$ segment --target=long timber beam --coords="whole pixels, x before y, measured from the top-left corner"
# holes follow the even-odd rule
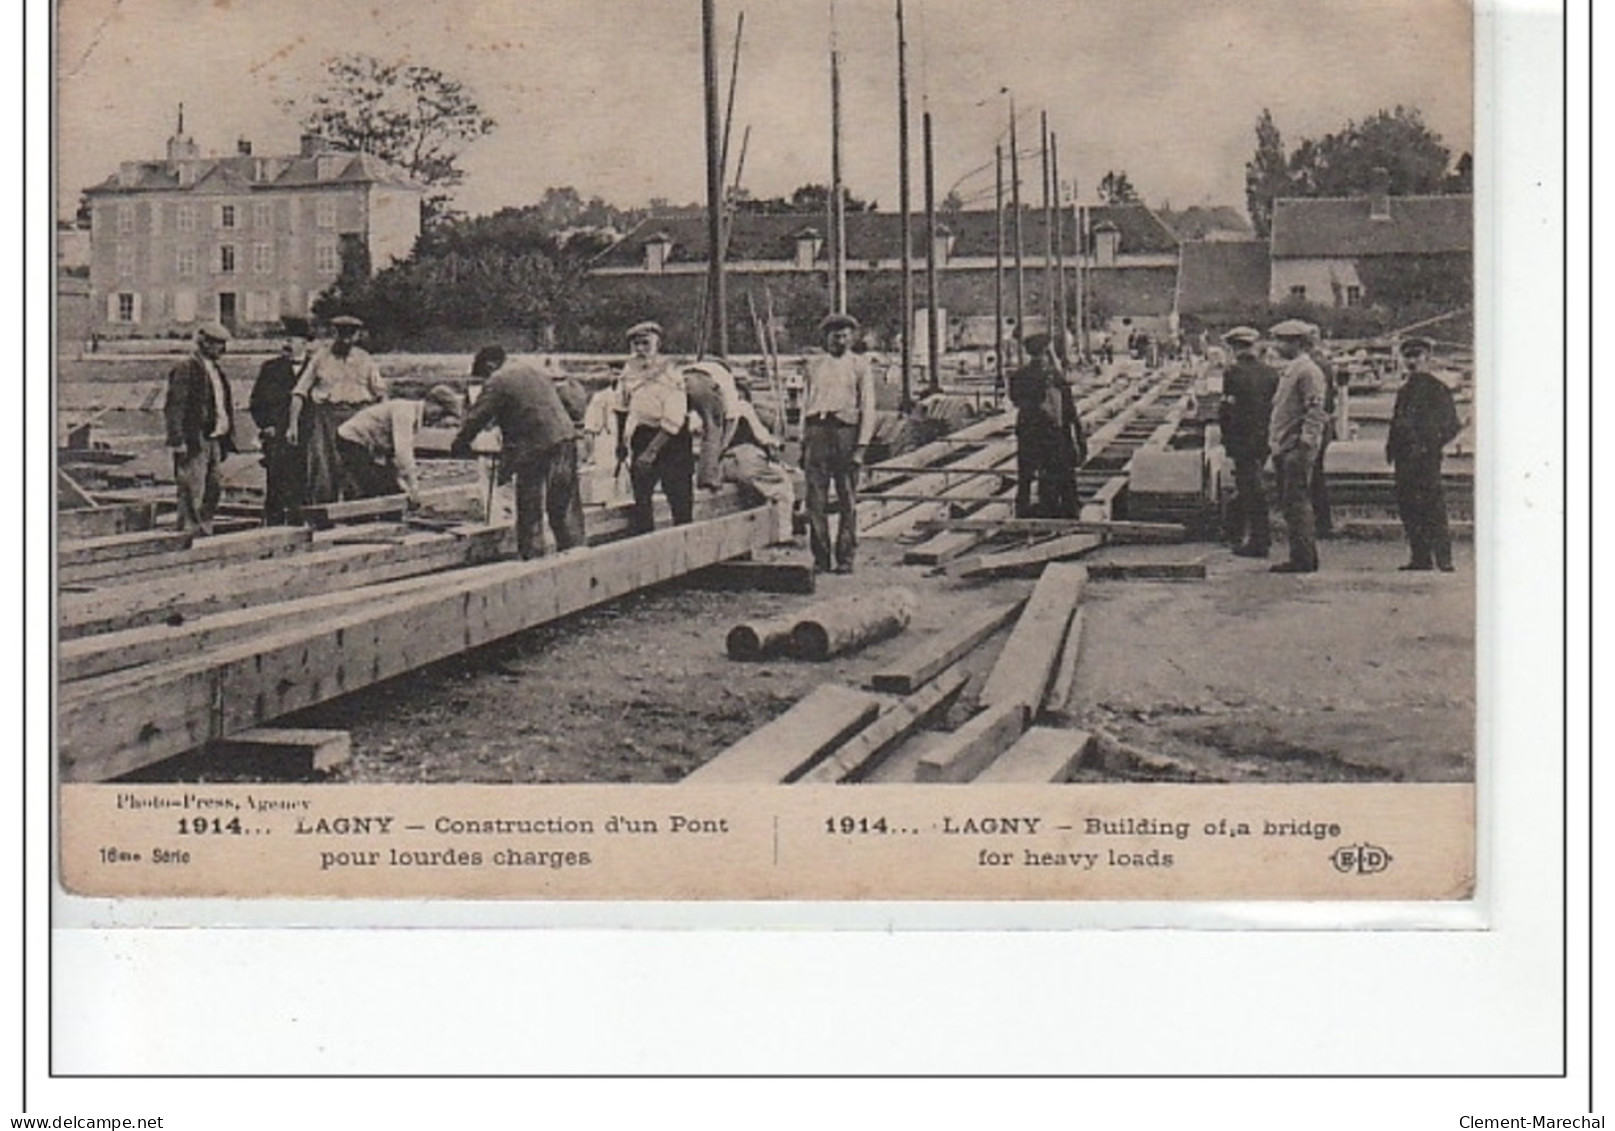
[[[434,590],[378,608],[364,608],[323,622],[229,647],[207,656],[148,668],[144,679],[109,693],[80,696],[61,704],[57,718],[58,750],[63,781],[104,780],[224,737],[646,587],[764,547],[775,537],[771,510],[758,508],[725,517],[659,531],[621,542],[522,563],[503,563],[458,574],[445,592]]]

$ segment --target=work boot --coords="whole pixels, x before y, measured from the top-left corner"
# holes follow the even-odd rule
[[[1437,567],[1441,572],[1450,573],[1455,571],[1455,566],[1451,560],[1437,563]]]
[[[1431,563],[1414,561],[1405,564],[1399,567],[1399,571],[1404,572],[1421,572],[1430,571],[1434,568]]]
[[[845,560],[835,564],[834,571],[836,574],[849,575],[855,571],[852,560]]]

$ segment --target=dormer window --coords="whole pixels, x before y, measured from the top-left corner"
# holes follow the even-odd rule
[[[649,273],[661,273],[665,268],[672,243],[671,238],[664,232],[657,232],[647,239],[644,245],[645,259],[645,270]]]
[[[794,267],[800,270],[812,270],[824,242],[815,228],[807,227],[797,233],[794,238],[795,242]]]
[[[322,152],[316,158],[316,178],[321,181],[335,179],[345,159],[346,155],[338,153]]]
[[[1115,266],[1119,252],[1120,232],[1116,226],[1106,220],[1094,228],[1095,258],[1098,265]]]

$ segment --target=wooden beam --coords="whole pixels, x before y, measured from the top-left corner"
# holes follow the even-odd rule
[[[290,774],[326,773],[350,761],[352,747],[351,732],[344,730],[301,728],[251,728],[227,738],[208,743],[204,755],[207,759],[225,764],[249,759],[256,761],[271,760]]]
[[[797,658],[818,662],[874,643],[901,632],[907,625],[917,604],[914,592],[903,587],[886,587],[810,606],[798,614],[791,634],[790,653]]]
[[[1071,534],[1036,544],[1031,547],[980,554],[957,559],[946,566],[948,576],[964,579],[1037,576],[1047,564],[1082,556],[1104,545],[1106,536],[1100,534]]]
[[[56,473],[58,497],[58,505],[66,509],[92,508],[97,505],[95,499],[75,480],[64,470],[58,467]]]
[[[1088,732],[1041,727],[1031,727],[1001,755],[991,762],[973,781],[980,783],[1003,784],[1042,784],[1067,782],[1093,743]]]
[[[711,566],[690,575],[686,582],[689,587],[706,590],[802,594],[813,594],[816,588],[816,573],[811,563],[767,561],[736,561]]]
[[[56,536],[60,541],[81,540],[151,529],[156,522],[156,503],[146,502],[114,505],[99,505],[93,508],[58,511],[56,517]]]
[[[183,548],[120,559],[59,567],[58,583],[71,584],[107,578],[139,577],[141,581],[151,580],[153,575],[173,570],[193,570],[203,566],[260,560],[283,556],[310,547],[312,532],[304,527],[259,527],[253,529],[198,539]]]
[[[193,533],[186,531],[139,531],[78,540],[63,541],[57,545],[57,568],[81,566],[96,563],[120,561],[139,556],[186,548],[193,542]]]
[[[984,531],[944,531],[905,551],[903,561],[910,564],[943,565],[956,559],[982,542],[987,537]],[[992,502],[976,511],[973,517],[986,522],[1004,521],[1014,517],[1014,502]]]
[[[737,515],[656,532],[623,542],[525,562],[466,569],[439,589],[227,647],[208,655],[142,669],[144,677],[107,695],[91,695],[58,704],[57,731],[62,780],[104,780],[183,751],[350,692],[705,566],[761,548],[773,534],[772,511],[761,507]]]
[[[1013,620],[1024,606],[1023,600],[989,608],[925,640],[870,678],[870,686],[877,691],[901,694],[911,694]]]
[[[882,704],[876,695],[835,684],[823,684],[780,716],[735,743],[684,778],[683,782],[701,784],[776,784],[794,780],[831,751],[875,718]]]
[[[1046,566],[979,697],[982,704],[990,706],[1018,704],[1029,712],[1039,709],[1065,638],[1067,627],[1081,598],[1088,572],[1081,564],[1055,563]]]
[[[1082,645],[1085,616],[1085,610],[1079,605],[1073,614],[1067,630],[1056,672],[1043,701],[1042,708],[1045,713],[1064,713],[1070,704]]]
[[[945,674],[915,694],[887,704],[879,717],[799,778],[800,784],[827,784],[860,779],[874,768],[904,740],[945,713],[958,698],[968,681],[966,673],[956,670]]]
[[[1120,562],[1094,563],[1089,566],[1089,577],[1094,580],[1201,580],[1207,577],[1207,567],[1204,559],[1186,562]]]
[[[916,781],[927,783],[956,783],[970,781],[1016,741],[1026,728],[1029,710],[1023,703],[1005,702],[989,706],[957,730],[943,737],[922,756],[916,768]]]
[[[1093,522],[1076,519],[1026,518],[1009,518],[997,519],[972,516],[967,518],[941,519],[919,524],[916,529],[974,531],[1017,536],[1031,536],[1085,533],[1104,534],[1112,544],[1142,543],[1175,543],[1187,540],[1187,528],[1181,523],[1146,522],[1115,520]]]

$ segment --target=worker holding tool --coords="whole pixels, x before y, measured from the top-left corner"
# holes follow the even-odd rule
[[[1235,492],[1225,526],[1226,540],[1235,546],[1234,553],[1241,557],[1267,558],[1271,543],[1271,524],[1263,473],[1269,454],[1268,426],[1279,378],[1277,373],[1257,357],[1256,346],[1261,336],[1259,330],[1241,325],[1224,333],[1223,340],[1234,353],[1234,361],[1223,373],[1223,388],[1218,412],[1224,450],[1233,465]]]
[[[375,359],[357,344],[362,320],[344,314],[330,320],[336,337],[326,348],[316,351],[294,388],[286,436],[288,444],[307,447],[307,503],[320,504],[336,501],[340,491],[341,465],[337,452],[336,437],[339,426],[360,409],[386,399],[386,386]]]
[[[1328,417],[1325,410],[1326,384],[1324,375],[1307,352],[1313,328],[1300,320],[1285,320],[1269,331],[1286,363],[1275,392],[1269,423],[1269,446],[1274,460],[1280,498],[1288,533],[1289,561],[1269,567],[1274,573],[1310,573],[1319,570],[1310,484]]]
[[[508,363],[505,349],[493,344],[480,349],[473,360],[472,377],[487,382],[475,404],[470,409],[451,446],[451,453],[462,458],[470,456],[472,440],[485,428],[497,425],[502,436],[501,466],[515,477],[517,551],[524,560],[544,555],[543,525],[547,517],[558,551],[581,547],[585,541],[582,501],[578,483],[577,428],[552,375],[526,362]]]
[[[342,472],[342,495],[346,498],[372,498],[404,493],[412,510],[420,505],[420,485],[414,445],[421,427],[439,427],[457,424],[464,415],[460,395],[447,385],[437,385],[428,392],[424,400],[401,399],[385,401],[362,408],[337,427],[337,446]]]
[[[851,341],[860,328],[858,320],[848,314],[832,313],[820,322],[826,351],[809,359],[806,370],[802,412],[803,418],[802,468],[806,479],[806,497],[811,549],[816,569],[844,574],[853,572],[857,543],[856,487],[866,450],[875,430],[877,410],[874,378],[867,356],[851,352]],[[832,482],[836,488],[838,521],[832,553],[828,516],[829,490]]]
[[[634,534],[649,533],[654,527],[654,491],[659,484],[667,497],[675,526],[692,522],[695,462],[685,377],[669,358],[659,353],[663,330],[656,322],[641,322],[630,329],[627,336],[632,355],[624,365],[620,379],[618,468],[628,464],[634,499],[630,528]]]
[[[1429,338],[1417,336],[1404,339],[1399,350],[1410,371],[1396,396],[1386,450],[1387,461],[1393,464],[1398,511],[1411,549],[1411,560],[1400,568],[1405,571],[1454,570],[1452,548],[1441,476],[1443,449],[1458,436],[1461,426],[1451,390],[1432,372],[1428,362],[1434,344]]]
[[[164,413],[168,447],[172,453],[178,502],[178,529],[211,535],[214,517],[222,492],[220,469],[223,459],[236,450],[233,440],[231,390],[218,363],[226,349],[230,334],[222,325],[207,322],[196,330],[194,353],[169,372]]]

